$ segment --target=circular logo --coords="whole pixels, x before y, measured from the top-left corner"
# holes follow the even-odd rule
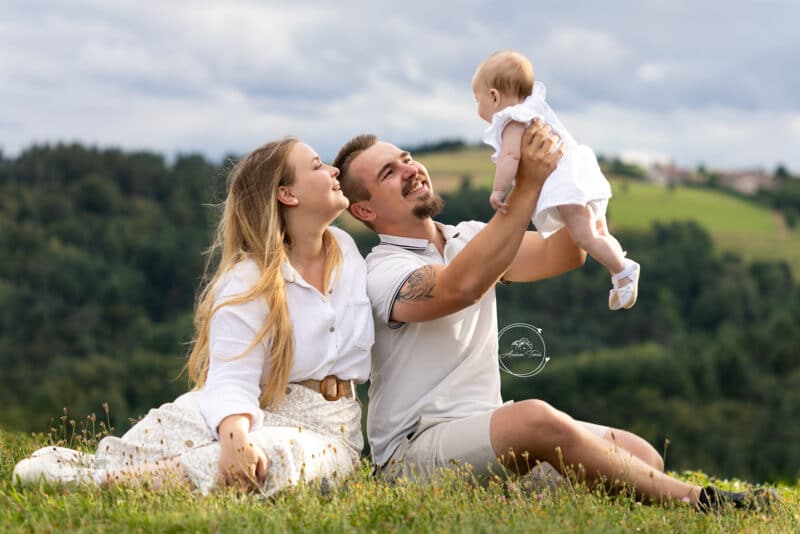
[[[531,377],[541,372],[550,359],[546,354],[546,348],[541,329],[526,323],[516,323],[503,327],[499,332],[499,366],[505,372],[516,377],[525,378]]]

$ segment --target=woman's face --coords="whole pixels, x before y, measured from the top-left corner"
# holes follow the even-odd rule
[[[340,212],[348,207],[349,201],[343,194],[338,180],[339,170],[332,166],[323,163],[315,151],[305,143],[297,142],[292,147],[289,156],[289,162],[294,170],[294,183],[288,187],[296,201],[295,206],[305,211],[334,219]]]

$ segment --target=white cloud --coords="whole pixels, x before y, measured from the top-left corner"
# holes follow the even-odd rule
[[[610,69],[615,69],[629,58],[629,53],[625,45],[618,40],[610,32],[587,28],[559,26],[551,29],[540,48],[544,51],[543,54],[555,61],[561,68],[572,69],[576,68],[589,69],[593,72]]]
[[[791,169],[800,169],[800,94],[794,89],[800,82],[794,63],[800,50],[800,40],[792,22],[800,13],[800,7],[788,1],[767,10],[742,5],[734,10],[720,0],[702,6],[681,0],[636,6],[628,3],[576,1],[568,7],[554,4],[518,5],[512,17],[498,12],[492,5],[476,1],[453,4],[411,0],[401,6],[388,3],[255,1],[167,1],[160,3],[86,1],[69,3],[23,0],[9,2],[0,25],[0,99],[4,107],[0,123],[0,148],[12,155],[35,141],[71,140],[166,152],[201,151],[214,158],[231,151],[242,152],[270,138],[293,132],[330,157],[348,136],[370,130],[403,145],[456,136],[477,141],[485,125],[476,117],[469,84],[476,64],[495,49],[513,47],[531,56],[538,76],[547,84],[550,103],[580,140],[609,155],[628,150],[673,156],[678,162],[736,165],[787,163]]]
[[[637,68],[636,77],[641,80],[647,82],[657,82],[661,81],[666,77],[667,69],[666,65],[659,63],[644,63]]]
[[[771,170],[779,162],[784,162],[791,168],[800,168],[796,147],[800,145],[800,130],[793,129],[786,113],[753,111],[725,108],[710,108],[700,113],[690,108],[668,112],[645,112],[609,106],[597,106],[581,112],[562,114],[563,120],[578,141],[592,146],[596,152],[609,155],[629,151],[648,152],[670,155],[677,163],[691,167],[703,162],[709,166],[744,167],[758,166]]]
[[[667,154],[645,150],[628,148],[620,151],[618,157],[624,162],[639,165],[645,167],[649,167],[656,164],[663,165],[671,162],[672,158]]]
[[[797,113],[788,117],[787,116],[787,120],[789,131],[795,136],[800,138],[800,113]]]

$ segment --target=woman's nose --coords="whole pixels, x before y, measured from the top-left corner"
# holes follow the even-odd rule
[[[336,167],[331,166],[331,171],[330,173],[332,178],[336,178],[339,176],[340,172],[338,168]]]

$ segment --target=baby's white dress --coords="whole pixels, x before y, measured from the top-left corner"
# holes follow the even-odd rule
[[[532,94],[520,104],[507,107],[494,114],[490,125],[484,133],[483,141],[495,149],[492,159],[495,163],[502,150],[502,132],[509,121],[516,121],[527,125],[538,116],[548,123],[566,146],[566,151],[553,172],[544,183],[532,221],[542,237],[546,238],[565,225],[557,209],[558,206],[572,204],[591,205],[597,217],[604,217],[611,192],[610,184],[601,172],[595,155],[589,146],[578,144],[545,101],[546,91],[545,86],[539,82],[535,82]]]

